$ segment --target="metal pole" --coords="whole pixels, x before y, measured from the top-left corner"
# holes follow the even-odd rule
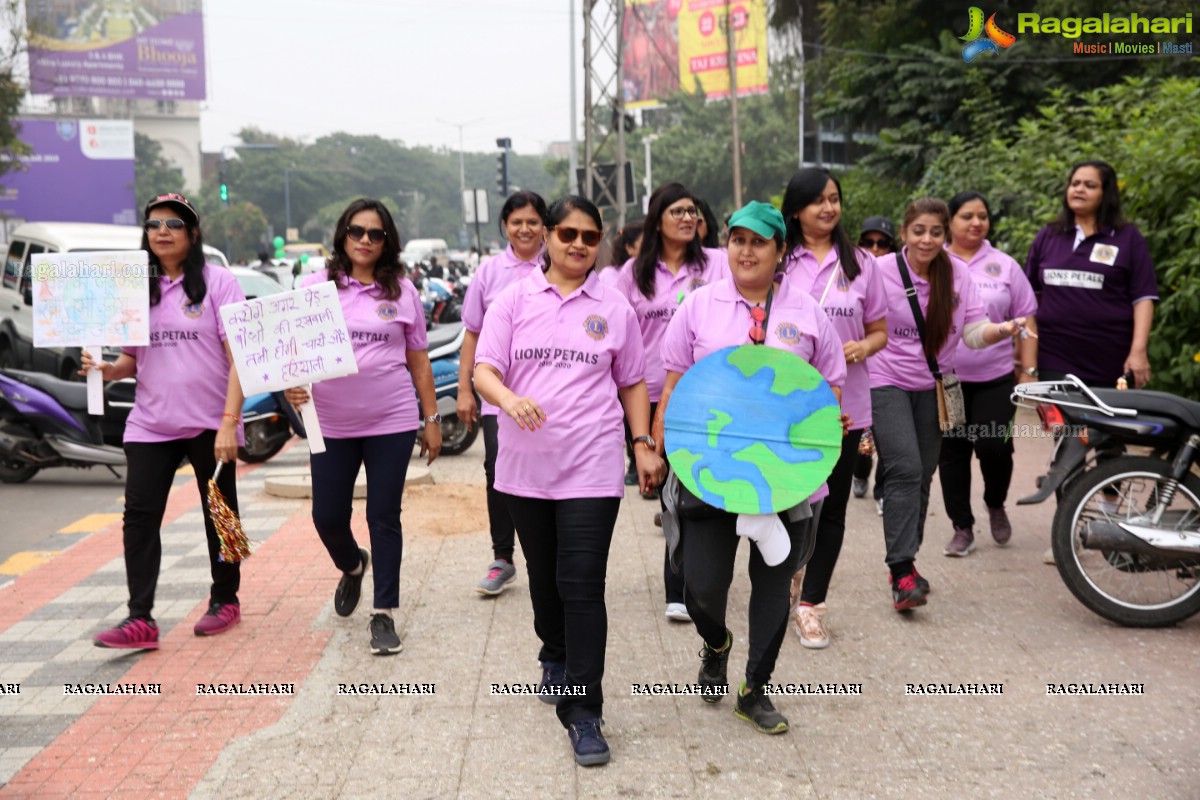
[[[652,168],[651,157],[651,151],[652,135],[647,135],[643,140],[645,155],[645,175],[644,184],[646,195],[649,196],[652,192],[653,187],[651,173]]]
[[[805,164],[805,154],[804,150],[805,140],[806,75],[803,24],[803,3],[797,3],[798,10],[797,27],[799,43],[798,58],[798,63],[800,71],[799,92],[799,167],[803,168]]]
[[[594,202],[597,198],[593,197],[592,174],[595,156],[595,145],[592,121],[593,109],[591,64],[592,52],[591,36],[592,31],[591,16],[595,0],[583,0],[584,19],[583,46],[585,57],[588,61],[588,73],[585,79],[583,104],[588,114],[588,122],[585,126],[584,135],[584,176],[581,194]],[[572,180],[576,179],[576,175],[571,175]]]
[[[473,215],[476,237],[476,247],[478,254],[482,255],[482,249],[479,216],[479,191],[473,190],[474,217]],[[485,201],[486,203],[486,194]]]
[[[626,220],[626,207],[629,199],[626,195],[625,170],[627,158],[625,144],[625,99],[623,75],[623,21],[625,5],[623,1],[615,3],[615,32],[616,44],[615,49],[616,75],[614,96],[615,100],[615,108],[618,118],[616,150],[616,172],[617,190],[615,199],[617,204],[617,225],[619,229],[624,227]]]
[[[733,199],[735,208],[742,208],[742,196],[740,158],[740,138],[738,118],[737,83],[737,58],[736,41],[734,31],[734,7],[732,1],[728,3],[726,20],[729,51],[730,91],[730,104],[732,138]]]
[[[285,241],[291,228],[290,181],[290,169],[285,167],[284,174],[285,228],[284,235]]]
[[[569,60],[570,64],[569,74],[570,86],[570,142],[568,187],[570,187],[576,176],[578,167],[577,110],[576,59],[576,33],[575,0],[569,0],[570,40]],[[568,195],[575,192],[569,190]]]

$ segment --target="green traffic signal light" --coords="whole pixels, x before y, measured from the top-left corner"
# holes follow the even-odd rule
[[[229,199],[229,195],[228,186],[226,183],[220,183],[220,200],[225,203],[228,203]]]

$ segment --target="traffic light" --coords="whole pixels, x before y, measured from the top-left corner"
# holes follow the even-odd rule
[[[219,189],[220,199],[224,205],[228,206],[229,202],[229,197],[228,184],[223,182],[222,182]]]
[[[219,183],[219,197],[222,204],[228,207],[229,201],[229,193],[227,181],[227,175],[223,156],[220,164],[218,173]]]
[[[500,195],[506,198],[509,194],[510,173],[509,172],[509,160],[511,145],[511,139],[507,138],[497,138],[496,143],[502,150],[498,157],[497,174],[497,189]]]

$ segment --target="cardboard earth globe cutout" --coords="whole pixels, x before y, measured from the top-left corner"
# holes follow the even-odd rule
[[[697,362],[684,374],[671,395],[664,420],[666,455],[674,471],[687,489],[712,506],[737,514],[777,513],[802,503],[816,491],[831,473],[841,453],[842,434],[839,403],[831,388],[815,368],[790,351],[764,346],[744,345],[720,349]]]

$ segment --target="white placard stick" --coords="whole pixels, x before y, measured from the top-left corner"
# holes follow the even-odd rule
[[[88,407],[88,414],[102,416],[104,412],[103,385],[103,374],[99,366],[102,362],[102,348],[98,346],[90,346],[86,348],[93,359],[93,365],[88,371],[86,376]]]
[[[315,454],[325,453],[326,449],[315,406],[312,396],[311,385],[305,387],[310,399],[299,407],[304,426],[310,453]]]

